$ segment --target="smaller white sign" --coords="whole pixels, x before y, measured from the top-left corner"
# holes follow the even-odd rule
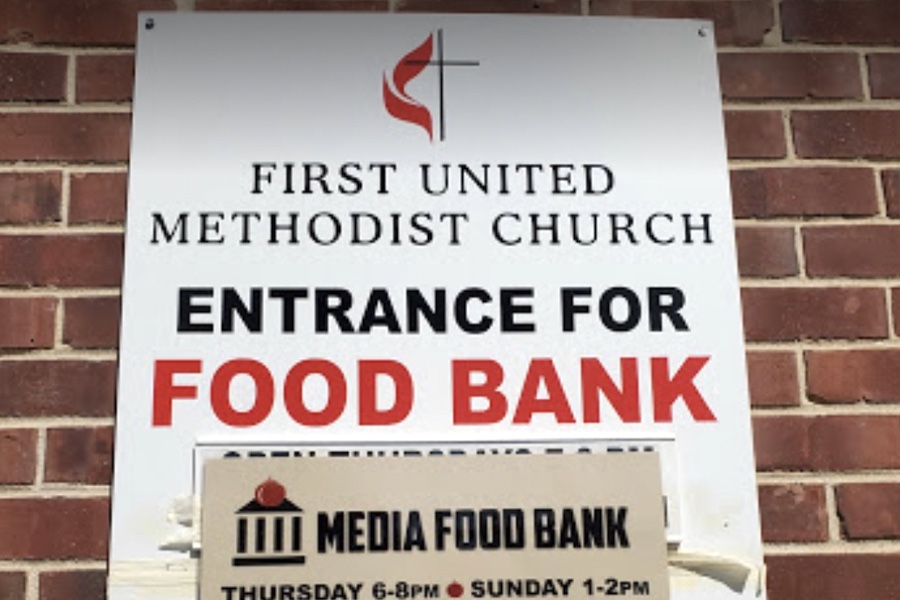
[[[670,545],[677,545],[682,535],[681,525],[682,519],[680,502],[679,473],[675,440],[671,438],[557,440],[460,442],[451,444],[435,442],[330,444],[291,444],[200,442],[194,449],[194,499],[202,498],[204,466],[211,460],[223,458],[321,458],[408,457],[558,455],[588,454],[653,453],[658,455],[661,468],[661,478],[666,539]],[[194,548],[199,549],[202,542],[196,534],[184,538],[194,540]]]
[[[555,598],[588,599],[615,595],[638,596],[651,600],[669,600],[658,459],[652,452],[567,456],[556,455],[216,460],[205,465],[200,600],[387,600]]]

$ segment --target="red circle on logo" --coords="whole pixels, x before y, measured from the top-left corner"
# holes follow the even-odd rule
[[[283,485],[273,479],[269,478],[255,489],[255,498],[258,503],[264,507],[269,508],[274,508],[282,504],[286,497],[286,491]]]

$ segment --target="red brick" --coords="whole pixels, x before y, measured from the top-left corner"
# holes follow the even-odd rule
[[[231,10],[252,11],[349,11],[355,12],[364,11],[387,11],[389,7],[388,0],[196,0],[196,11],[227,11]]]
[[[900,54],[877,53],[868,55],[867,60],[869,71],[869,79],[872,98],[879,99],[895,99],[900,98]]]
[[[871,45],[894,44],[900,42],[900,4],[892,0],[784,0],[781,4],[783,39],[789,42],[807,42],[823,44],[844,44]]]
[[[39,559],[46,560],[69,559],[106,559],[109,506],[107,498],[0,498],[0,559]]]
[[[65,99],[67,63],[67,59],[64,55],[24,53],[0,53],[0,102],[18,101],[23,102],[57,102]]]
[[[96,286],[115,287],[120,285],[123,260],[122,235],[118,234],[93,234],[89,235],[0,235],[0,284],[19,286],[54,285],[65,287],[76,286]]]
[[[836,487],[837,512],[841,518],[843,536],[849,540],[900,538],[900,483],[859,483],[840,485]]]
[[[101,417],[112,416],[114,407],[116,370],[114,361],[80,361],[74,360],[20,361],[0,361],[0,417],[35,417],[68,416]]]
[[[883,225],[857,225],[852,227],[842,226],[806,227],[803,231],[803,240],[807,274],[812,277],[891,277],[900,275],[900,226]]]
[[[0,42],[26,42],[39,44],[126,46],[134,45],[138,11],[162,11],[175,9],[175,0],[40,0],[3,0],[0,4]]]
[[[116,348],[118,341],[120,310],[120,297],[79,297],[65,300],[64,313],[63,342],[75,348]]]
[[[895,335],[900,335],[900,288],[891,288],[891,312],[893,319]]]
[[[792,554],[766,556],[768,571],[768,600],[864,600],[868,599],[893,600],[900,599],[900,554],[873,554],[857,552],[839,552],[828,554]]]
[[[892,159],[900,158],[900,110],[804,110],[792,112],[792,127],[797,154],[802,158],[847,158]]]
[[[754,407],[780,407],[799,406],[800,402],[796,358],[792,352],[772,352],[754,351],[747,353],[747,365],[751,402]]]
[[[41,572],[39,581],[40,591],[39,600],[106,600],[106,572],[98,570],[77,570],[75,571],[59,571]]]
[[[763,541],[771,543],[807,542],[819,542],[828,540],[828,519],[825,502],[825,489],[818,485],[793,485],[768,485],[759,487],[759,501]]]
[[[53,347],[54,341],[55,316],[57,303],[56,299],[47,297],[0,297],[0,348],[16,348],[20,349],[49,348]]]
[[[0,196],[3,200],[0,204],[0,224],[40,224],[57,222],[60,218],[61,185],[62,179],[60,172],[26,172],[22,173],[0,173]]]
[[[0,146],[0,160],[16,161],[118,162],[128,159],[130,127],[130,115],[123,113],[10,113],[0,115],[0,139],[5,140]]]
[[[110,426],[99,428],[59,428],[49,429],[47,433],[47,441],[45,471],[45,481],[56,482],[94,484],[110,484],[111,474],[113,442],[113,430]]]
[[[770,2],[761,0],[750,2],[743,0],[604,0],[590,2],[590,14],[604,16],[629,16],[695,19],[713,20],[715,27],[716,42],[720,45],[755,46],[762,44],[766,33],[774,26],[774,13]]]
[[[900,468],[900,416],[892,415],[881,415],[815,417],[809,429],[812,469],[819,471],[838,471],[888,469]]]
[[[8,571],[2,571],[0,574],[0,600],[20,600],[26,597],[26,575],[24,572]]]
[[[126,210],[127,180],[127,173],[114,172],[116,173],[78,173],[72,175],[70,183],[70,197],[69,220],[70,224],[105,223],[119,224],[124,222]]]
[[[32,429],[0,429],[0,485],[18,485],[34,483],[37,460],[37,431]],[[4,597],[0,592],[0,600]]]
[[[762,471],[844,471],[886,469],[900,468],[900,418],[896,415],[868,415],[862,416],[846,415],[813,417],[768,415],[755,417],[753,422],[754,444],[758,469]]]
[[[741,226],[736,231],[738,262],[740,274],[745,277],[784,277],[798,274],[799,270],[794,243],[794,232],[792,228],[786,227],[753,227]]]
[[[809,430],[812,422],[810,418],[794,416],[758,416],[753,419],[754,448],[757,466],[760,471],[809,471],[812,463]]]
[[[739,218],[792,217],[797,216],[866,216],[878,214],[878,204],[876,180],[873,169],[864,167],[807,167],[803,168],[775,168],[739,169],[731,171],[731,182],[735,214]]]
[[[833,350],[809,351],[806,355],[808,393],[813,400],[825,403],[853,403],[860,402],[887,403],[900,402],[900,350],[892,349],[855,349],[853,350]]]
[[[856,99],[864,97],[858,57],[850,53],[779,53],[720,54],[718,58],[723,97],[729,100],[787,99]]]
[[[886,202],[887,216],[895,218],[900,217],[900,169],[885,169],[881,174],[881,182]]]
[[[455,12],[478,13],[527,13],[550,14],[581,14],[581,5],[580,0],[495,0],[491,2],[485,2],[477,0],[455,0],[451,3],[444,0],[397,0],[396,10],[406,12]]]
[[[76,63],[76,101],[81,102],[126,102],[131,101],[134,81],[134,56],[130,54],[122,55],[91,55],[79,56]]]
[[[771,158],[783,158],[786,154],[786,145],[784,128],[780,111],[754,110],[752,111],[726,111],[724,120],[729,158],[734,159]]]
[[[883,290],[874,288],[744,288],[742,292],[745,334],[747,339],[753,341],[781,341],[823,339],[879,339],[887,337],[888,329],[884,294]]]

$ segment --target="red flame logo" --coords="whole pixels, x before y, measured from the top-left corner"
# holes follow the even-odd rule
[[[383,95],[385,107],[389,114],[396,118],[422,127],[428,134],[429,140],[433,140],[432,116],[428,108],[412,97],[406,91],[406,85],[423,71],[431,59],[433,51],[433,34],[429,34],[423,43],[403,57],[395,66],[390,79],[384,73],[383,78]]]

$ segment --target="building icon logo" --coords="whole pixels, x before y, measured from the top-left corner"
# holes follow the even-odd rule
[[[284,486],[270,478],[256,487],[254,499],[249,502],[236,511],[237,521],[237,529],[235,553],[231,563],[235,566],[268,566],[304,564],[306,559],[302,551],[302,509],[287,499]]]
[[[406,90],[407,84],[422,73],[428,67],[436,67],[438,94],[437,119],[438,139],[443,142],[446,138],[446,116],[447,110],[444,90],[446,69],[450,67],[480,66],[478,61],[446,59],[444,55],[444,38],[442,29],[438,29],[427,37],[424,42],[404,56],[394,67],[390,76],[385,72],[383,76],[382,89],[385,108],[389,114],[397,119],[417,125],[426,131],[430,140],[434,141],[435,133],[432,112],[429,108],[408,94]]]

